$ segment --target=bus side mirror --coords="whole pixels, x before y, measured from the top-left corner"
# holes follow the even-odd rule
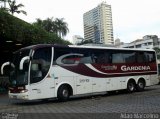
[[[1,69],[1,73],[3,76],[4,72],[4,67],[10,64],[10,62],[6,62],[2,64]]]
[[[4,67],[8,65],[9,65],[14,68],[15,68],[15,65],[14,64],[9,62],[6,62],[2,64],[1,68],[1,72],[2,76],[4,73]]]
[[[25,61],[27,61],[27,63],[30,59],[30,57],[28,56],[26,56],[22,58],[20,62],[19,69],[22,70],[23,70],[23,66]]]

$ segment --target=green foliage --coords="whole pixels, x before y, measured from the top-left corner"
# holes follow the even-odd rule
[[[24,5],[22,4],[18,4],[17,5],[16,0],[0,0],[0,7],[1,11],[2,9],[12,14],[13,15],[15,13],[19,13],[17,14],[22,13],[26,15],[27,15],[27,12],[23,10],[18,10],[22,7],[24,7]]]
[[[22,13],[26,15],[28,14],[23,10],[20,10],[18,9],[25,6],[23,4],[19,4],[17,5],[15,0],[8,0],[9,8],[8,7],[9,13],[10,11],[12,15],[15,13],[19,13],[17,14]]]
[[[44,20],[42,20],[38,18],[36,22],[33,23],[33,25],[42,27],[42,28],[46,30],[47,32],[56,34],[60,37],[66,36],[69,31],[68,26],[68,25],[66,22],[65,23],[63,18],[59,19],[60,18],[53,19],[53,16],[52,18],[48,18]]]
[[[6,12],[5,12],[2,10],[0,10],[0,37],[4,38],[6,40],[11,40],[16,42],[20,42],[26,45],[45,43],[50,43],[55,44],[53,43],[64,44],[72,44],[69,42],[65,41],[59,37],[55,34],[51,33],[49,33],[42,28],[41,27],[32,25],[11,15]]]

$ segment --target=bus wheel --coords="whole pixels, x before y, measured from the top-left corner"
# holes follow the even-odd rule
[[[134,92],[136,88],[136,84],[134,80],[129,80],[127,84],[127,91],[130,93]]]
[[[140,79],[137,84],[137,88],[136,86],[137,91],[143,91],[145,87],[145,81],[142,79]]]
[[[63,85],[59,87],[57,96],[60,101],[67,101],[68,100],[70,95],[68,87],[65,85]]]

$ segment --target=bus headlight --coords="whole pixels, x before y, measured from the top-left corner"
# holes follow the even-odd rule
[[[24,93],[28,91],[29,90],[21,90],[20,93]]]

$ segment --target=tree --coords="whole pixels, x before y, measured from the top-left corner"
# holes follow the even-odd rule
[[[22,13],[26,15],[27,15],[26,11],[22,10],[20,10],[18,9],[25,6],[22,4],[20,4],[16,5],[16,1],[14,0],[13,1],[9,0],[8,2],[9,6],[8,11],[9,9],[9,13],[10,11],[13,16],[15,12],[16,13],[19,13],[17,14]]]
[[[47,19],[43,21],[43,28],[48,32],[53,33],[57,33],[57,29],[55,23],[53,19],[53,17],[51,18],[47,18]]]
[[[13,45],[18,42],[23,44],[23,47],[26,46],[34,44],[41,44],[48,43],[55,44],[53,43],[64,44],[72,44],[66,40],[64,40],[59,37],[55,34],[54,33],[50,33],[45,30],[41,27],[32,25],[14,16],[7,13],[2,10],[0,10],[0,38],[3,42],[4,41],[10,40],[14,42]],[[12,48],[12,44],[10,47],[8,44],[4,44],[7,45],[6,50],[11,49],[11,52],[15,50],[17,50]],[[1,48],[5,47],[2,45],[6,42],[3,43],[2,41]]]
[[[57,33],[59,36],[60,37],[66,36],[69,31],[68,26],[68,24],[62,20],[64,20],[64,18],[59,19],[57,18],[56,17],[55,23],[57,26],[58,33],[57,31]]]
[[[38,18],[39,19],[35,19],[38,20],[34,23],[33,24],[33,25],[37,25],[45,29],[47,32],[56,34],[60,37],[63,38],[61,37],[66,36],[69,31],[68,26],[68,24],[62,20],[65,20],[63,18],[59,19],[57,17],[54,21],[52,16],[52,18],[51,18],[47,18],[46,20],[42,20]]]
[[[43,20],[42,20],[38,18],[37,17],[36,22],[32,23],[34,24],[32,25],[39,26],[43,27]]]

